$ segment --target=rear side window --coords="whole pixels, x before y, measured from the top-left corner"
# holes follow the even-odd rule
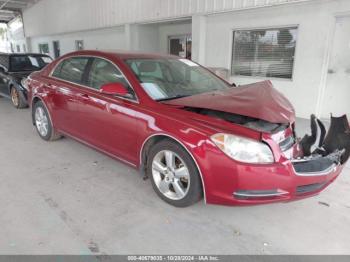
[[[72,58],[65,60],[58,65],[54,71],[52,75],[53,76],[60,79],[79,84],[82,84],[84,72],[89,60],[89,58],[81,57],[74,57],[76,58]]]

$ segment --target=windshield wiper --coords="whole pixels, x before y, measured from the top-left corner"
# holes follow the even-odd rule
[[[170,100],[182,98],[187,97],[192,95],[178,95],[176,96],[165,98],[155,100],[158,102],[161,102]]]

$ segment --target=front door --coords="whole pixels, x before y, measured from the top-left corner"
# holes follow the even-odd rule
[[[128,82],[120,71],[115,65],[108,61],[100,58],[96,58],[92,61],[90,72],[87,77],[86,82],[87,88],[81,88],[80,92],[77,96],[77,109],[80,116],[79,127],[81,139],[98,148],[108,153],[122,158],[132,163],[136,163],[137,147],[138,122],[136,118],[138,105],[131,95],[129,98],[120,98],[109,95],[101,94],[99,90],[105,84],[119,82],[128,87]],[[133,94],[132,89],[129,94]]]
[[[331,54],[326,87],[323,100],[322,113],[322,117],[323,117],[328,119],[331,113],[335,116],[339,116],[346,113],[350,116],[350,17],[341,17],[336,19],[336,25],[333,46]]]

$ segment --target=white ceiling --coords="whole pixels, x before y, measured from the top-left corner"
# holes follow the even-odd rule
[[[19,14],[20,14],[22,10],[23,10],[32,4],[38,1],[39,0],[0,0],[0,22],[4,22],[6,23],[10,21]]]

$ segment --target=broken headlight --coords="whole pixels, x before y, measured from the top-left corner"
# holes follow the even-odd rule
[[[248,163],[264,164],[273,163],[274,161],[273,153],[272,152],[268,145],[257,141],[235,135],[218,133],[212,136],[211,139],[219,149],[220,149],[227,155],[231,158],[238,161]]]

